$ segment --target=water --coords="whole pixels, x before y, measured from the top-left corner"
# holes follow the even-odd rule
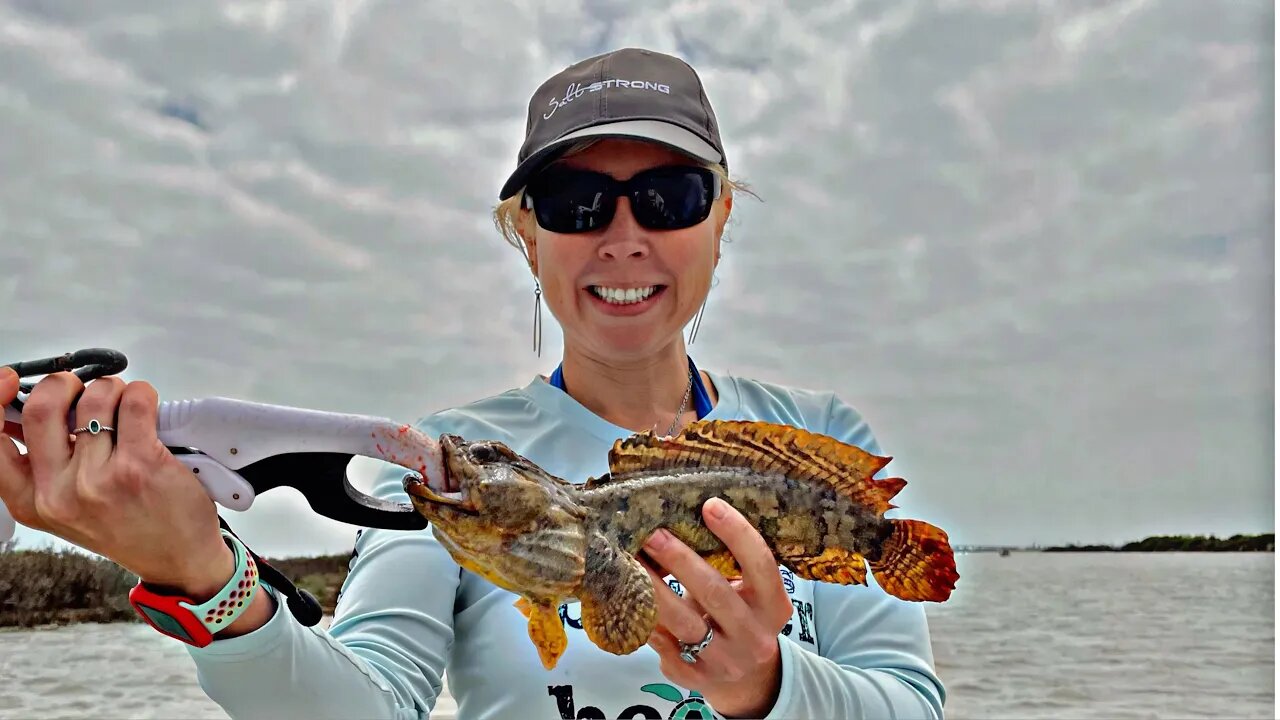
[[[990,554],[958,556],[962,587],[950,601],[930,610],[938,669],[949,687],[948,716],[964,718],[1264,718],[1274,717],[1274,554],[1163,553],[1159,554],[1015,554],[1005,558]]]
[[[959,556],[962,585],[951,602],[930,609],[938,667],[949,687],[948,718],[1274,718],[1274,554],[1015,554],[1006,558],[985,554]],[[142,626],[119,624],[0,633],[0,718],[226,718],[197,686],[192,665],[184,649]],[[454,718],[453,701],[443,698],[435,718]]]

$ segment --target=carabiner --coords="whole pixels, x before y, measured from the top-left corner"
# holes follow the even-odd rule
[[[127,356],[118,351],[105,348],[88,348],[53,357],[12,363],[5,365],[15,370],[20,378],[46,375],[58,372],[71,371],[83,382],[87,383],[95,379],[120,373],[128,366]],[[21,393],[29,394],[34,388],[35,383],[24,383],[20,381],[19,388]],[[22,398],[17,398],[9,405],[20,412],[23,407]]]

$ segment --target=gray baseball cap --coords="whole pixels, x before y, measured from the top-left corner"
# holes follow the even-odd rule
[[[585,139],[608,137],[638,139],[660,143],[698,159],[728,167],[717,121],[699,76],[689,64],[673,56],[643,49],[625,48],[579,61],[542,83],[529,101],[525,140],[518,153],[517,166],[500,191],[502,201],[518,193],[534,175],[572,145]]]

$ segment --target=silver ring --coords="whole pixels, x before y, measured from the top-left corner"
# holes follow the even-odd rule
[[[93,435],[98,434],[103,431],[110,431],[114,432],[115,428],[104,425],[96,419],[91,419],[87,426],[73,429],[71,434],[78,434],[82,432],[87,432]]]
[[[697,643],[691,644],[681,642],[680,647],[681,651],[680,656],[683,661],[690,664],[696,663],[699,655],[709,644],[713,638],[713,626],[708,622],[707,627],[707,631],[703,639]]]

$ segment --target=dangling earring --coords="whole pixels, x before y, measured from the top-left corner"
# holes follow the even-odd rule
[[[534,348],[539,358],[541,354],[542,324],[541,321],[541,294],[540,283],[535,279],[535,299],[534,322]]]
[[[689,345],[694,343],[703,315],[706,305],[706,299],[695,316],[688,340]]]
[[[541,317],[541,293],[540,282],[535,268],[528,251],[526,244],[522,241],[520,249],[525,258],[528,265],[533,274],[535,281],[534,335],[534,348],[539,358],[541,355],[542,326]]]
[[[695,316],[688,340],[689,345],[693,344],[700,326],[707,302],[710,296],[708,292],[708,298],[704,298],[704,302]],[[718,277],[713,274],[713,278],[711,288],[715,288],[718,283]]]

